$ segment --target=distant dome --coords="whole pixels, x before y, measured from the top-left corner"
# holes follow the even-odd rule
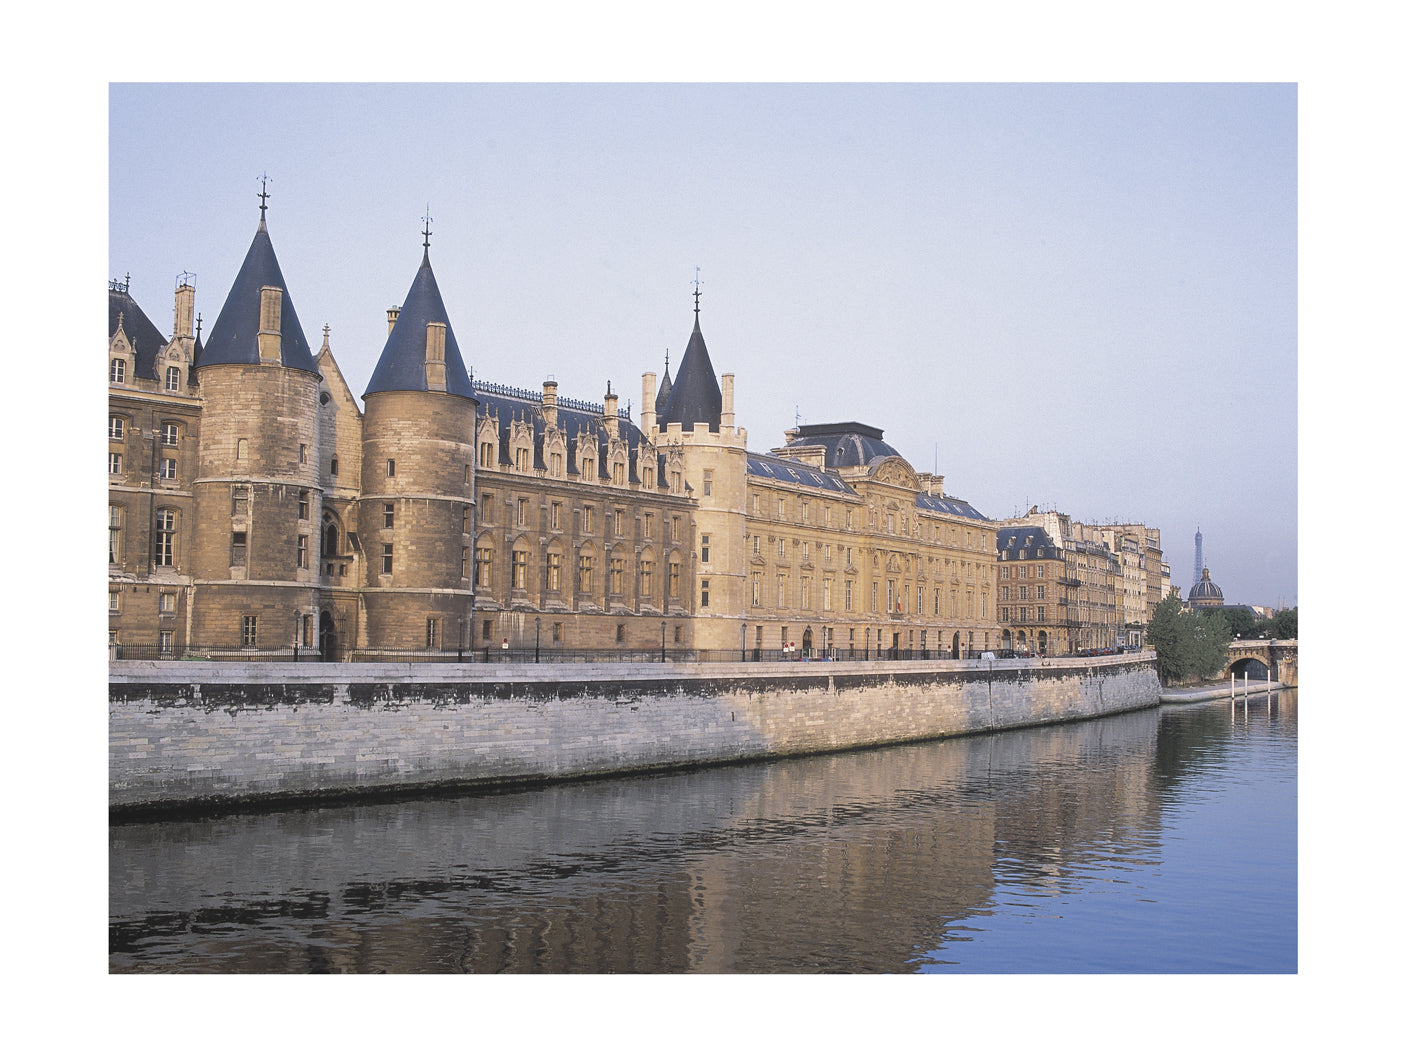
[[[1224,600],[1223,592],[1219,586],[1211,580],[1208,568],[1203,568],[1201,581],[1191,587],[1188,597],[1188,601],[1193,607],[1200,606],[1215,606],[1222,605]]]

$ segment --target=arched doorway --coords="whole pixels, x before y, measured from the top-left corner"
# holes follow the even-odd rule
[[[1046,631],[1040,631],[1038,635],[1038,651],[1040,656],[1046,655],[1047,651],[1047,635]]]
[[[813,641],[812,627],[807,627],[803,630],[801,642],[802,658],[806,659],[812,657]]]
[[[320,615],[319,634],[320,660],[325,661],[337,661],[338,649],[335,625],[329,610],[323,610]]]
[[[958,660],[960,657],[960,639],[959,632],[955,632],[953,636],[952,647],[952,658]]]

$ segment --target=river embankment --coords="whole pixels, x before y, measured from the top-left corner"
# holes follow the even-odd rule
[[[1153,707],[1162,699],[1153,653],[1142,652],[1103,659],[830,662],[753,664],[291,664],[228,662],[116,662],[110,666],[109,799],[113,814],[398,794],[452,788],[491,787],[804,755],[1041,725]]]
[[[1238,683],[1232,685],[1229,679],[1213,683],[1184,687],[1161,687],[1160,698],[1161,703],[1183,703],[1202,702],[1256,694],[1287,689],[1286,685],[1277,681],[1269,680],[1250,680],[1248,684]]]

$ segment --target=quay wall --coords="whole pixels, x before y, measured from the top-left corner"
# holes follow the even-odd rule
[[[117,662],[110,665],[109,794],[111,811],[308,799],[480,785],[501,785],[807,754],[1038,725],[1154,706],[1161,700],[1153,652],[1100,659],[790,663],[733,665],[620,663],[524,665]]]

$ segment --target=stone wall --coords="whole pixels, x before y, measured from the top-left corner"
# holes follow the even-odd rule
[[[1065,660],[833,663],[778,665],[329,665],[121,662],[110,668],[110,803],[113,808],[322,796],[474,784],[490,785],[820,752],[1049,723],[1153,706],[1161,696],[1152,653],[1138,653],[1098,663]]]

